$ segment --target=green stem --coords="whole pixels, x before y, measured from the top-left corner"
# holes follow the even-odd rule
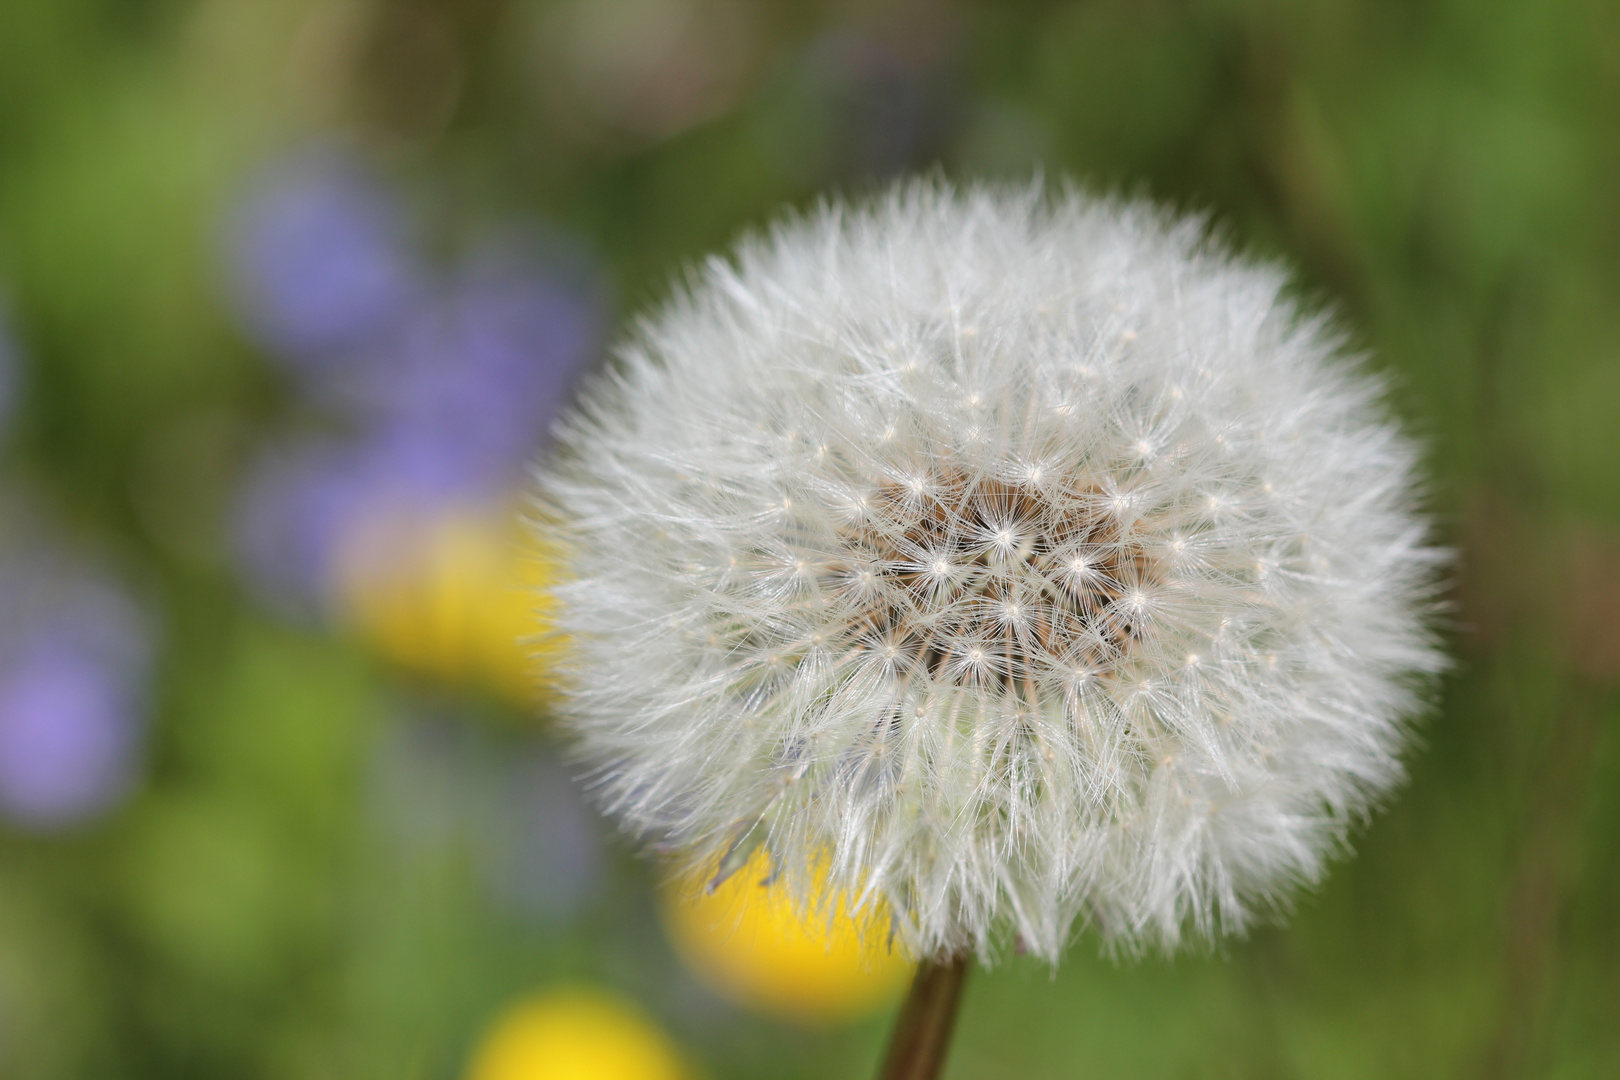
[[[908,997],[897,1019],[878,1080],[935,1080],[942,1070],[954,1024],[969,959],[966,954],[937,962],[924,960],[917,968]]]

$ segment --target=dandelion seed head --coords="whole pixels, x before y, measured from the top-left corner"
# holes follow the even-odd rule
[[[1405,731],[1440,660],[1427,624],[1438,563],[1413,495],[1416,453],[1383,412],[1377,384],[1346,359],[1326,322],[1283,299],[1281,272],[1228,255],[1202,229],[1142,203],[913,182],[864,207],[830,205],[746,241],[645,322],[563,426],[541,490],[570,550],[559,625],[572,642],[565,711],[607,810],[700,869],[763,850],[787,882],[828,879],[853,906],[885,913],[900,947],[917,958],[971,950],[989,960],[1011,942],[1054,962],[1083,926],[1125,953],[1238,931],[1281,908],[1296,885],[1318,879],[1349,825],[1398,782]]]

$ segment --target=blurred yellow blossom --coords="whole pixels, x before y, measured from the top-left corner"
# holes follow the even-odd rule
[[[400,514],[379,515],[349,537],[338,563],[338,597],[344,615],[356,631],[383,655],[404,666],[445,680],[481,682],[526,705],[542,692],[551,606],[545,590],[555,575],[555,563],[532,539],[520,538],[515,514],[503,507],[450,510],[431,516]]]
[[[467,1073],[467,1080],[681,1080],[688,1075],[672,1040],[633,1004],[597,990],[565,989],[536,996],[517,1003],[499,1017],[477,1046]]]
[[[846,912],[843,896],[830,898],[831,921],[823,911],[808,914],[796,909],[791,893],[781,880],[766,882],[771,868],[762,848],[744,866],[709,893],[699,881],[675,881],[663,893],[664,922],[679,955],[700,978],[737,1003],[805,1023],[825,1023],[852,1019],[878,1011],[896,1001],[911,976],[912,965],[889,947],[888,934],[878,918],[858,922]]]

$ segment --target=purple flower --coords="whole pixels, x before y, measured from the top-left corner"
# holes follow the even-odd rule
[[[107,809],[126,792],[136,775],[143,723],[143,699],[151,649],[145,625],[130,600],[110,584],[83,575],[83,571],[23,556],[10,559],[4,574],[8,624],[0,638],[0,813],[23,827],[50,828],[74,824]]]
[[[354,531],[379,514],[405,512],[430,515],[447,507],[499,501],[513,488],[599,340],[602,308],[590,285],[515,246],[491,246],[480,250],[438,294],[401,317],[385,349],[347,368],[339,395],[324,398],[329,409],[346,414],[350,431],[343,439],[295,440],[268,451],[248,477],[237,517],[237,546],[246,574],[270,605],[286,614],[320,613],[330,602],[335,564]]]
[[[353,157],[329,148],[315,150],[272,167],[263,174],[235,215],[227,238],[230,269],[240,307],[251,329],[281,360],[310,371],[329,367],[353,353],[373,346],[422,295],[424,275],[412,252],[405,215],[395,199]]]
[[[262,454],[245,481],[235,515],[235,548],[243,572],[261,600],[273,610],[289,618],[320,614],[328,596],[332,567],[348,522],[368,494],[367,481],[346,447],[312,442],[271,447]]]
[[[264,343],[300,373],[306,408],[341,425],[344,437],[294,438],[268,450],[246,480],[236,521],[237,548],[246,576],[272,607],[293,615],[321,614],[328,607],[344,545],[379,514],[430,515],[447,507],[499,501],[512,490],[598,343],[604,307],[596,273],[587,260],[511,227],[474,249],[453,273],[432,275],[415,257],[401,204],[359,162],[327,148],[307,153],[269,169],[238,213],[231,236],[233,270],[247,319]]]
[[[357,528],[378,515],[408,509],[423,511],[467,501],[475,489],[466,481],[466,471],[439,446],[401,431],[400,438],[357,440],[352,443],[294,442],[269,449],[250,472],[236,516],[236,546],[241,565],[265,604],[284,615],[298,617],[323,614],[331,598],[338,559]]]
[[[598,341],[602,316],[590,288],[516,249],[492,247],[476,253],[443,293],[440,304],[413,317],[402,336],[399,369],[380,387],[375,404],[382,440],[396,440],[406,431],[411,439],[439,445],[446,457],[466,468],[468,481],[509,485],[540,442]]]

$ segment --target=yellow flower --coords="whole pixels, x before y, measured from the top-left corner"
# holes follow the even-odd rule
[[[699,977],[736,1003],[805,1023],[817,1024],[852,1019],[878,1011],[894,1002],[909,980],[913,966],[889,947],[886,929],[876,917],[863,925],[846,913],[843,896],[832,898],[835,914],[829,924],[824,913],[807,915],[797,910],[783,882],[764,883],[770,868],[762,850],[710,894],[697,881],[674,882],[664,891],[664,922],[679,955]]]
[[[671,1038],[630,1003],[596,990],[570,989],[542,994],[517,1003],[500,1016],[477,1047],[467,1073],[467,1080],[683,1080],[687,1075]]]
[[[473,508],[442,512],[432,517],[398,514],[381,515],[355,531],[344,547],[337,570],[339,606],[354,629],[382,654],[400,665],[446,680],[482,682],[520,703],[532,704],[540,693],[550,609],[544,589],[554,577],[554,562],[531,541],[523,544],[512,514],[502,509]]]

